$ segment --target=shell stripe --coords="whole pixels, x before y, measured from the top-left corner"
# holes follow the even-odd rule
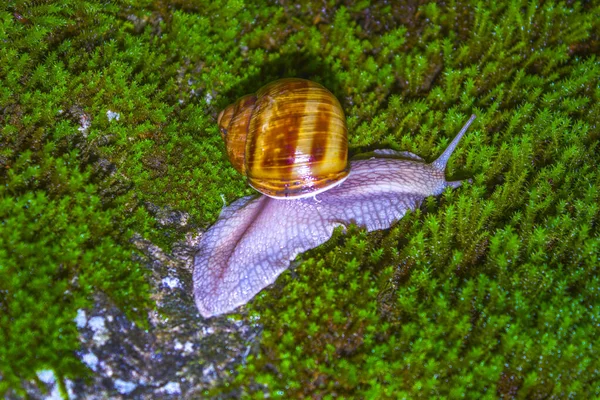
[[[329,108],[322,104],[320,104],[317,111],[314,131],[321,134],[314,135],[310,153],[310,163],[318,163],[324,160],[327,152],[328,138],[327,131],[329,130],[331,123],[331,118]]]
[[[256,96],[249,95],[241,98],[235,103],[233,115],[225,138],[228,155],[232,163],[237,170],[245,175],[246,134],[249,124],[252,118]]]
[[[301,98],[293,106],[284,104],[280,107],[276,108],[270,122],[273,126],[269,130],[264,137],[270,142],[264,144],[265,148],[269,148],[272,150],[265,153],[262,158],[261,167],[266,169],[275,168],[280,170],[279,172],[283,177],[291,174],[293,169],[293,165],[296,160],[296,153],[305,121],[306,110],[307,102],[306,98]]]

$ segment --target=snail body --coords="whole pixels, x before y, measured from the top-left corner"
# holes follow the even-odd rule
[[[462,137],[474,119],[474,114],[438,159],[430,163],[411,153],[386,150],[376,152],[374,157],[351,161],[351,170],[346,180],[341,184],[320,194],[317,198],[300,198],[293,201],[283,201],[264,196],[251,196],[240,199],[223,209],[217,222],[202,236],[194,262],[193,282],[195,302],[202,316],[209,317],[229,312],[251,300],[258,292],[275,281],[278,275],[287,269],[291,261],[300,253],[320,245],[328,240],[336,227],[356,224],[370,231],[388,228],[408,211],[416,209],[427,196],[440,194],[448,187],[455,188],[461,185],[461,181],[445,181],[445,171],[447,162]]]
[[[250,185],[267,196],[280,199],[293,199],[313,196],[340,184],[349,174],[347,131],[344,114],[340,104],[334,95],[318,83],[298,78],[276,80],[264,86],[254,94],[246,95],[224,109],[218,116],[218,125],[225,143],[229,159],[238,172],[246,176]]]

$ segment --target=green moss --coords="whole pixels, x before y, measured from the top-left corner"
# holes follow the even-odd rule
[[[224,198],[229,202],[251,191],[226,160],[214,117],[224,105],[278,77],[299,76],[319,81],[336,93],[347,113],[352,153],[386,147],[411,151],[430,160],[437,156],[473,111],[479,117],[450,161],[449,176],[474,179],[471,184],[428,201],[388,231],[367,235],[355,228],[302,257],[294,272],[284,274],[273,289],[265,291],[250,305],[249,317],[265,325],[260,348],[238,372],[233,387],[249,395],[278,397],[339,395],[374,398],[401,397],[591,397],[599,395],[597,341],[599,238],[599,161],[600,71],[598,35],[600,8],[592,3],[517,2],[402,5],[308,1],[299,6],[238,0],[221,3],[186,1],[8,1],[0,10],[0,310],[0,393],[17,390],[40,369],[53,368],[61,378],[76,376],[82,369],[74,353],[79,345],[73,319],[78,308],[90,307],[94,293],[103,291],[140,324],[149,306],[147,277],[129,241],[134,231],[166,249],[188,232],[208,227],[216,219]],[[156,206],[184,211],[190,216],[186,226],[160,225],[154,216]],[[109,120],[107,112],[117,112],[120,118]]]

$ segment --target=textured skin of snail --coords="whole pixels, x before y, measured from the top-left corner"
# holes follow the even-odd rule
[[[264,196],[251,196],[240,199],[223,209],[217,222],[202,236],[194,263],[193,281],[195,302],[202,316],[209,317],[229,312],[251,300],[256,294],[275,280],[298,254],[326,242],[338,226],[346,226],[353,223],[370,231],[388,228],[409,210],[415,210],[427,196],[440,195],[448,187],[455,188],[461,185],[461,181],[445,181],[445,170],[447,162],[458,143],[474,119],[474,114],[440,157],[431,163],[425,163],[420,157],[407,152],[399,153],[385,149],[373,158],[351,161],[351,171],[347,179],[341,184],[312,198],[304,198],[293,200],[279,200]]]

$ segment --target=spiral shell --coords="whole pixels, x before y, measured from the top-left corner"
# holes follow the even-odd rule
[[[333,94],[318,83],[298,78],[289,78],[271,82],[253,94],[244,96],[223,110],[218,116],[218,124],[225,142],[228,155],[234,167],[248,179],[250,185],[263,194],[275,198],[296,198],[313,196],[340,184],[349,174],[347,131],[344,114],[340,104]]]

